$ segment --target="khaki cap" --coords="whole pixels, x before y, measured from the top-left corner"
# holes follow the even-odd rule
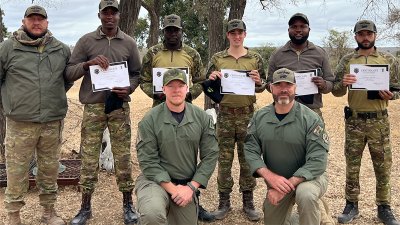
[[[46,10],[43,7],[36,5],[32,6],[31,6],[27,8],[25,13],[24,16],[25,17],[27,17],[34,14],[40,15],[44,17],[45,18],[47,18],[47,14]]]
[[[163,86],[167,85],[170,82],[174,80],[179,80],[187,84],[187,77],[185,73],[185,72],[180,69],[174,68],[175,69],[170,69],[165,72],[163,78]]]
[[[360,31],[364,30],[371,31],[375,33],[377,32],[377,30],[376,26],[373,21],[369,20],[359,20],[355,25],[354,29],[354,33],[358,33]]]
[[[101,0],[99,4],[99,11],[103,11],[104,9],[108,7],[112,7],[118,10],[119,12],[119,5],[117,0]]]
[[[182,26],[181,19],[178,15],[172,14],[164,17],[163,26],[162,30],[163,29],[165,29],[167,27],[176,27],[180,29],[182,29]]]
[[[274,84],[282,82],[286,82],[294,84],[296,83],[295,76],[293,71],[286,68],[282,68],[277,70],[273,73],[273,77],[272,84]]]
[[[234,20],[229,21],[227,25],[227,32],[229,32],[233,30],[238,29],[245,31],[246,31],[246,27],[245,23],[241,20],[237,19],[232,19]]]

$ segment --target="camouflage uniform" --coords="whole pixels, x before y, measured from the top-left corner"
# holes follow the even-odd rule
[[[130,137],[131,137],[130,114],[129,104],[125,101],[122,109],[115,110],[109,114],[104,114],[104,104],[86,104],[84,107],[81,136],[81,142],[82,164],[80,182],[84,193],[92,193],[98,180],[98,165],[100,149],[98,144],[101,143],[103,131],[107,126],[110,132],[110,138],[112,141],[112,150],[114,155],[115,167],[115,172],[120,192],[127,192],[133,190],[134,185],[131,173],[132,169],[130,153],[129,149],[131,144]]]
[[[220,105],[220,109],[217,122],[217,133],[220,151],[218,163],[218,186],[219,192],[228,193],[232,192],[232,188],[234,183],[231,173],[231,169],[234,156],[235,141],[237,147],[238,157],[240,165],[240,174],[239,183],[241,192],[246,191],[253,191],[256,185],[256,180],[250,173],[249,166],[244,157],[243,148],[244,141],[247,129],[247,125],[254,112],[253,104],[257,101],[255,96],[232,95],[224,95]],[[263,61],[260,55],[254,52],[250,51],[245,55],[237,59],[228,54],[227,50],[217,53],[212,57],[210,66],[207,73],[207,78],[214,71],[219,71],[223,69],[258,70],[261,78],[266,79],[265,71],[263,69]],[[265,88],[265,84],[259,87],[256,86],[256,92],[262,92]]]
[[[390,176],[392,163],[392,159],[390,143],[390,127],[387,112],[388,101],[369,97],[372,92],[357,90],[349,90],[348,96],[349,106],[349,111],[352,115],[349,113],[345,121],[345,134],[346,180],[346,186],[345,190],[346,200],[353,202],[358,202],[360,192],[359,175],[361,164],[361,160],[365,146],[368,144],[369,149],[374,168],[376,180],[376,205],[389,205],[391,200],[390,185]],[[347,91],[347,87],[343,86],[342,81],[344,75],[351,73],[349,64],[390,64],[390,89],[394,95],[393,99],[399,99],[399,66],[397,60],[391,55],[377,50],[367,57],[358,54],[357,50],[343,57],[336,69],[336,79],[332,93],[336,96],[341,96],[345,95]]]

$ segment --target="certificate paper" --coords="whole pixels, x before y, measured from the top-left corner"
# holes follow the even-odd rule
[[[153,76],[153,92],[154,94],[158,94],[163,93],[162,89],[163,83],[163,76],[164,74],[167,70],[175,68],[180,69],[184,71],[186,75],[188,87],[189,85],[189,68],[187,67],[168,67],[166,68],[153,68],[152,72]]]
[[[364,64],[350,64],[350,74],[355,74],[357,79],[356,83],[352,84],[350,88],[352,90],[389,90],[389,72],[390,70],[389,65],[385,64],[366,65]]]
[[[94,92],[108,90],[110,90],[115,87],[125,87],[130,86],[129,76],[127,62],[124,61],[120,62],[115,62],[110,64],[107,70],[102,69],[99,65],[93,65],[89,67],[92,84],[93,93]]]
[[[255,82],[248,75],[248,71],[238,70],[226,69],[222,69],[221,71],[222,75],[221,80],[221,94],[245,95],[255,95]]]
[[[318,93],[318,88],[312,80],[312,78],[317,76],[317,69],[312,69],[314,70],[305,70],[297,71],[295,72],[296,86],[296,95],[299,96],[305,95],[316,94]]]

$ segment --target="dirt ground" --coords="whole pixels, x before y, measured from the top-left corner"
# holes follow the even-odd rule
[[[344,137],[344,131],[343,108],[346,103],[346,97],[337,98],[329,94],[324,96],[324,104],[323,113],[331,143],[328,170],[330,185],[325,196],[331,209],[331,216],[336,220],[337,215],[341,212],[344,206],[345,160],[343,153]],[[114,176],[101,171],[99,181],[93,199],[93,217],[88,224],[94,225],[101,224],[123,224],[122,209],[122,196],[117,189]],[[360,214],[360,218],[355,220],[352,224],[364,225],[381,224],[376,217],[375,192],[375,178],[368,150],[365,150],[362,165],[361,177]],[[73,158],[73,151],[79,152],[80,136],[80,128],[82,113],[82,108],[77,97],[79,87],[77,83],[68,93],[69,101],[69,110],[65,122],[62,151],[63,158]],[[400,156],[400,136],[398,127],[400,119],[400,105],[398,101],[393,101],[389,108],[391,124],[391,137],[393,157],[392,178],[392,206],[395,214],[400,220],[400,184],[399,180],[400,168],[399,162]],[[58,213],[64,220],[68,221],[79,211],[81,194],[76,186],[61,186],[59,190],[59,195],[56,207]],[[132,140],[136,139],[137,123],[151,107],[151,100],[138,88],[132,96],[133,100],[131,104],[132,134]],[[262,222],[255,223],[247,221],[242,210],[241,195],[236,181],[232,195],[232,203],[233,209],[224,220],[211,223],[216,225],[229,224],[262,224]],[[41,208],[38,203],[38,191],[35,187],[28,191],[26,198],[26,205],[22,210],[23,223],[35,225],[40,223]],[[207,190],[202,191],[201,204],[209,210],[215,210],[218,203],[218,196],[216,180],[216,172],[214,172]],[[259,178],[255,196],[255,202],[257,209],[261,210],[262,204],[266,191],[264,182]],[[269,92],[265,92],[257,95],[257,106],[260,108],[272,102]],[[6,215],[3,202],[5,188],[0,188],[0,221],[5,221]],[[137,176],[139,172],[134,142],[132,142],[133,177]],[[233,169],[234,179],[238,182],[238,162],[235,158]],[[202,108],[204,99],[202,95],[193,102]]]

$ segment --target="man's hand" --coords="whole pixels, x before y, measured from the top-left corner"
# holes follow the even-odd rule
[[[278,205],[280,201],[284,198],[286,194],[284,194],[274,189],[269,189],[267,193],[267,196],[266,196],[269,202],[273,205]]]
[[[352,74],[345,74],[342,81],[343,86],[347,86],[355,83],[357,80],[356,76]]]
[[[184,207],[192,201],[193,199],[194,192],[193,191],[189,186],[183,185],[177,185],[177,190],[176,195],[171,196],[172,199],[175,203],[176,204],[181,207]]]
[[[393,98],[394,94],[391,92],[387,90],[380,90],[379,93],[380,97],[384,100],[391,100]]]
[[[119,96],[118,97],[123,99],[128,96],[129,96],[130,92],[130,87],[115,87],[110,91],[115,93]]]
[[[321,90],[325,88],[326,86],[326,82],[322,77],[318,76],[314,77],[312,77],[312,82],[319,88],[317,89],[321,89]]]
[[[251,70],[249,73],[250,76],[255,83],[255,85],[260,86],[262,85],[262,81],[260,77],[260,75],[258,71],[259,70]]]
[[[209,79],[210,80],[217,80],[215,79],[219,78],[221,79],[222,73],[219,71],[214,71],[210,74]]]
[[[98,55],[93,59],[88,61],[83,64],[83,67],[86,71],[89,70],[89,66],[95,65],[99,65],[102,69],[106,70],[108,68],[109,64],[109,60],[103,55]]]
[[[286,194],[291,192],[291,191],[295,190],[295,187],[289,180],[282,176],[280,176],[272,172],[270,172],[266,180],[269,186],[282,194]]]

